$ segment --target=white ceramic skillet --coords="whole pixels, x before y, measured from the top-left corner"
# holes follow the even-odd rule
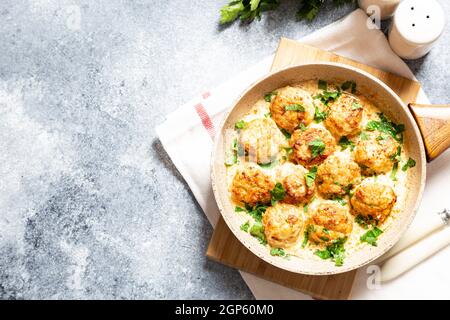
[[[332,63],[314,63],[294,66],[268,75],[251,86],[239,97],[225,117],[215,141],[212,156],[212,185],[217,204],[224,219],[228,226],[241,243],[263,260],[277,267],[296,273],[316,275],[325,275],[346,272],[360,267],[369,263],[382,255],[396,243],[412,222],[421,199],[425,184],[426,172],[426,161],[434,158],[450,146],[450,109],[448,105],[436,106],[410,105],[412,113],[395,92],[391,90],[388,86],[370,74],[359,69],[342,64]],[[308,259],[293,257],[286,259],[270,255],[270,251],[249,234],[240,230],[241,221],[234,210],[235,205],[231,201],[226,179],[225,152],[226,154],[225,137],[226,131],[234,128],[234,124],[266,93],[285,86],[312,79],[323,79],[330,83],[334,82],[341,83],[348,80],[355,80],[359,92],[375,102],[378,108],[396,123],[401,123],[405,125],[404,139],[410,157],[416,160],[416,166],[409,170],[407,184],[408,189],[405,204],[389,227],[378,240],[378,246],[365,246],[350,255],[346,255],[344,266],[336,266],[330,261],[318,259]]]

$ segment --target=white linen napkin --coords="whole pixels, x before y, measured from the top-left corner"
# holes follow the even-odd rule
[[[159,125],[156,130],[162,144],[175,165],[188,184],[197,200],[214,227],[220,215],[211,189],[210,170],[210,158],[214,135],[225,112],[236,97],[252,83],[269,72],[273,57],[270,56],[216,88],[193,99],[172,113],[168,115],[166,121]],[[302,43],[317,47],[408,78],[415,78],[410,69],[391,49],[384,35],[380,30],[367,27],[368,17],[362,10],[357,9],[346,17],[301,39]],[[368,276],[365,268],[359,269],[351,298],[358,299],[420,298],[450,299],[448,287],[450,276],[444,267],[450,265],[450,251],[448,247],[441,252],[399,278],[379,287],[367,286]],[[450,151],[446,153],[429,165],[426,189],[422,203],[415,221],[426,221],[426,215],[434,214],[446,206],[450,208],[450,200],[442,194],[442,190],[450,190]],[[299,292],[259,278],[244,272],[240,272],[256,299],[307,299],[311,297]],[[422,90],[418,98],[418,102],[429,103]]]

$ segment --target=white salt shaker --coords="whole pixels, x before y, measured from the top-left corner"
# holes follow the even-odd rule
[[[392,16],[395,10],[399,4],[402,0],[358,0],[359,7],[364,10],[367,14],[373,14],[372,9],[373,11],[374,7],[378,8],[380,15],[380,19],[384,20]]]
[[[396,54],[405,59],[416,59],[422,57],[430,51],[433,45],[438,39],[442,33],[445,25],[445,16],[442,8],[436,0],[403,0],[396,9],[389,33],[389,42],[392,49]]]

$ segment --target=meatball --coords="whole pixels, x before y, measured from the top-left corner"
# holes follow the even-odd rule
[[[307,125],[313,120],[315,111],[311,95],[306,91],[300,88],[292,87],[287,87],[280,90],[272,100],[270,106],[270,111],[273,119],[280,128],[282,128],[291,133],[296,129],[297,129],[300,123]],[[287,110],[290,107],[295,110]],[[298,107],[296,111],[296,106]]]
[[[321,194],[328,198],[331,198],[337,196],[342,196],[349,192],[349,189],[354,185],[360,182],[361,174],[359,166],[345,155],[341,154],[338,155],[334,154],[329,157],[318,167],[316,179],[318,190]]]
[[[302,204],[306,203],[311,199],[314,194],[315,189],[315,185],[308,186],[306,182],[305,176],[308,171],[303,167],[299,165],[295,165],[291,163],[285,163],[281,168],[282,172],[281,173],[282,184],[284,188],[286,193],[283,202],[294,204]]]
[[[303,228],[303,220],[301,215],[301,211],[297,206],[281,203],[277,203],[276,205],[268,208],[264,214],[262,220],[264,228],[264,231],[267,241],[271,247],[280,248],[286,248],[295,244]]]
[[[280,143],[283,143],[284,138],[274,122],[270,119],[256,119],[247,123],[243,129],[241,129],[239,136],[239,142],[244,149],[250,161],[253,161],[262,164],[271,162],[278,152]]]
[[[326,243],[348,236],[351,232],[353,227],[353,223],[346,206],[343,206],[336,202],[332,201],[325,201],[317,206],[313,212],[310,219],[308,221],[308,226],[307,228],[309,239],[316,243]]]
[[[347,136],[357,134],[360,130],[363,112],[363,108],[361,102],[354,96],[344,93],[339,99],[331,104],[328,109],[328,115],[324,122],[325,126],[336,136]]]
[[[370,219],[374,219],[380,223],[382,223],[389,215],[396,202],[396,195],[394,191],[390,186],[382,184],[370,179],[365,179],[363,183],[356,188],[351,199],[352,211],[353,215],[361,215],[366,218]]]
[[[292,160],[308,168],[321,163],[335,151],[336,145],[335,139],[333,137],[326,129],[319,127],[308,127],[305,131],[295,130],[290,139],[290,144],[293,149],[292,155],[291,156]]]
[[[231,188],[232,197],[235,202],[246,204],[253,206],[259,203],[269,203],[271,200],[271,190],[274,188],[275,184],[271,177],[266,174],[259,169],[251,166],[248,166],[237,172],[232,181]]]
[[[357,143],[354,152],[354,159],[363,169],[363,173],[368,174],[382,174],[391,171],[394,163],[391,159],[397,153],[397,149],[399,146],[396,140],[387,134],[375,131],[373,132],[367,132],[366,139],[360,139]]]

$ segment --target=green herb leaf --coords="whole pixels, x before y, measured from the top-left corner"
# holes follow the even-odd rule
[[[313,166],[307,174],[305,174],[305,180],[308,187],[311,187],[314,183],[316,177],[317,171],[318,170],[317,166]]]
[[[286,129],[282,128],[279,130],[282,132],[286,139],[290,139],[291,137],[291,135]]]
[[[397,177],[396,176],[398,169],[398,162],[396,162],[395,164],[394,162],[393,168],[391,172],[390,177],[393,181],[397,181]]]
[[[390,159],[394,162],[400,162],[401,160],[401,147],[399,146],[398,145],[396,153],[390,156]]]
[[[366,130],[371,131],[377,130],[378,131],[388,134],[394,138],[397,141],[401,143],[403,142],[403,132],[405,128],[403,124],[396,124],[385,117],[383,113],[381,113],[377,115],[379,115],[380,121],[372,120],[368,122],[366,126]]]
[[[237,206],[236,206],[235,208],[235,212],[244,212],[247,210],[241,207]]]
[[[238,129],[243,129],[245,128],[247,123],[243,120],[241,120],[235,123],[235,129],[240,130]]]
[[[256,206],[252,207],[248,205],[246,205],[246,209],[248,214],[256,221],[262,221],[262,217],[265,212],[267,208],[267,206],[265,205],[257,204]]]
[[[285,111],[290,111],[305,112],[305,109],[302,105],[298,104],[289,104],[291,105],[287,105],[284,107]]]
[[[352,110],[355,110],[363,108],[363,107],[360,103],[356,102],[353,102],[352,106]]]
[[[257,221],[252,225],[252,226],[250,229],[250,234],[254,237],[258,239],[260,243],[265,245],[267,243],[264,232],[264,227],[261,222]]]
[[[280,183],[276,183],[275,187],[271,190],[272,200],[272,204],[273,206],[276,202],[284,199],[286,192],[282,184]]]
[[[315,110],[315,112],[314,119],[316,123],[319,123],[325,120],[328,114],[326,111],[320,111],[320,109],[315,105],[314,104]]]
[[[232,1],[227,5],[223,6],[220,11],[220,23],[223,24],[231,22],[237,19],[240,14],[244,9],[244,6],[243,1]]]
[[[284,257],[286,256],[286,251],[285,253],[284,249],[280,248],[273,248],[270,250],[270,254],[273,256],[277,256]]]
[[[345,206],[347,203],[342,197],[338,196],[333,199],[343,206]]]
[[[304,232],[304,238],[302,244],[302,248],[306,247],[307,244],[309,239],[310,234],[315,231],[314,225],[308,225],[308,226]]]
[[[322,80],[318,80],[318,89],[320,89],[326,91],[328,86],[326,81]]]
[[[367,133],[363,131],[359,134],[361,135],[359,136],[361,140],[368,140],[368,138],[369,138]]]
[[[271,102],[272,97],[278,94],[276,93],[278,92],[274,91],[272,92],[266,93],[264,97],[265,101],[267,102]]]
[[[335,263],[336,266],[342,266],[344,261],[345,256],[345,252],[344,245],[346,238],[341,238],[339,239],[334,241],[332,244],[327,246],[325,250],[319,250],[315,251],[316,255],[323,259],[327,259],[331,258]]]
[[[246,222],[240,226],[240,229],[246,232],[248,232],[248,231],[250,227],[250,222],[248,221]]]
[[[320,154],[321,155],[322,155],[324,151],[326,146],[324,142],[319,138],[316,138],[308,144],[310,151],[311,149],[312,157],[315,158]]]
[[[275,160],[274,161],[262,164],[259,164],[260,167],[266,169],[270,169],[274,167],[279,163],[277,162],[279,161]]]
[[[403,164],[402,171],[407,171],[409,167],[410,168],[411,168],[415,167],[416,163],[416,161],[411,158],[410,157],[404,165]]]
[[[318,99],[325,105],[326,105],[327,107],[330,102],[334,102],[336,100],[340,97],[342,93],[339,91],[323,91],[322,93],[317,95],[313,98]]]
[[[345,136],[342,136],[339,141],[338,143],[341,147],[342,152],[344,150],[345,150],[349,147],[351,151],[353,151],[355,147],[355,143],[350,140]]]
[[[373,246],[377,246],[377,242],[376,242],[379,235],[380,235],[384,232],[382,230],[377,227],[372,227],[374,228],[368,231],[360,237],[361,242],[365,242]]]
[[[351,93],[356,93],[356,83],[353,81],[347,81],[345,82],[341,85],[341,89],[345,91],[349,89],[350,89]]]
[[[302,122],[300,122],[300,124],[298,126],[299,129],[303,132],[307,130],[307,129],[306,125]]]

